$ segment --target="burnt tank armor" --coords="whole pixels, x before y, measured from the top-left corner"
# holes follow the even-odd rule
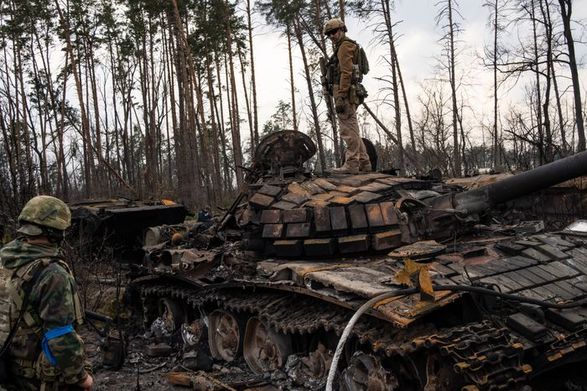
[[[155,228],[157,239],[146,243],[146,274],[132,282],[141,294],[146,323],[163,316],[171,330],[207,324],[207,344],[212,357],[228,366],[245,362],[252,373],[260,376],[278,370],[287,375],[269,381],[284,388],[323,389],[339,338],[356,310],[369,301],[375,301],[350,331],[333,383],[327,386],[343,390],[456,390],[556,389],[548,380],[556,367],[562,371],[586,363],[587,309],[583,307],[587,293],[587,238],[580,222],[563,231],[530,235],[514,235],[499,229],[477,229],[488,209],[509,200],[587,173],[587,153],[582,153],[474,190],[464,191],[438,181],[408,178],[377,172],[351,176],[314,177],[303,165],[316,151],[311,139],[299,132],[287,131],[268,135],[259,145],[246,187],[217,225],[206,231],[192,224]]]

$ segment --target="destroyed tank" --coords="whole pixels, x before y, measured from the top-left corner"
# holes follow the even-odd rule
[[[433,390],[582,389],[581,370],[587,357],[587,310],[584,306],[587,293],[587,222],[580,221],[558,232],[523,234],[486,220],[487,213],[505,202],[587,173],[587,153],[582,153],[476,189],[464,191],[436,180],[404,178],[382,172],[316,177],[303,165],[316,152],[312,140],[299,132],[287,131],[270,134],[260,144],[245,188],[221,220],[209,229],[190,224],[152,228],[147,235],[144,272],[131,283],[141,299],[145,324],[159,322],[171,334],[182,334],[185,347],[202,344],[216,362],[228,367],[244,366],[259,379],[282,389],[399,390]],[[240,388],[234,383],[225,383],[233,389]]]

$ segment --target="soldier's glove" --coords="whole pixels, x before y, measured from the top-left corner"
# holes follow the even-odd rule
[[[343,97],[340,96],[336,98],[335,105],[335,109],[336,113],[341,114],[345,113],[347,110],[348,103],[346,99]]]

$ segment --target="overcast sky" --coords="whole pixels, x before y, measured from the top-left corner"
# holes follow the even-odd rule
[[[435,18],[438,12],[437,0],[401,0],[396,2],[395,20],[401,21],[396,30],[399,35],[397,43],[398,55],[411,105],[416,107],[417,97],[422,89],[421,84],[434,77],[436,59],[440,52],[440,45],[438,41],[442,34],[441,28],[436,25]],[[463,18],[460,22],[463,31],[460,36],[458,45],[461,52],[457,74],[466,74],[468,84],[465,92],[475,112],[468,114],[469,122],[478,122],[492,115],[492,71],[482,67],[478,55],[483,53],[483,46],[491,42],[491,32],[487,25],[489,12],[481,0],[460,0],[460,10]],[[287,40],[263,24],[264,20],[259,17],[255,31],[255,56],[256,60],[260,126],[264,124],[274,112],[279,100],[289,101],[290,97],[288,79]],[[370,95],[369,100],[374,100],[381,97],[383,93],[377,93],[385,84],[375,79],[390,73],[380,57],[386,50],[374,43],[373,26],[366,22],[347,17],[348,35],[359,42],[366,49],[371,65],[371,71],[366,77],[365,83]],[[296,65],[295,80],[298,91],[297,105],[302,107],[307,105],[303,98],[308,94],[302,71],[299,50],[296,45],[294,52]],[[573,20],[587,20],[587,0],[574,0],[573,5]],[[371,105],[379,109],[380,114],[391,127],[391,117],[388,113],[390,109],[377,104],[373,101]],[[523,89],[519,88],[508,92],[508,98],[513,101],[519,101],[523,95]],[[584,43],[577,43],[577,50],[583,63],[587,51]],[[584,100],[586,99],[587,73],[583,68],[581,74]],[[480,143],[483,138],[482,133],[477,133],[474,140]],[[579,39],[579,31],[575,31],[575,38]]]

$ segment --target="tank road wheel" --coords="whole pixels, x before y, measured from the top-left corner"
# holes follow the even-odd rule
[[[379,358],[373,356],[362,352],[358,352],[353,355],[347,368],[343,371],[340,386],[340,391],[357,391],[361,390],[376,391],[394,390],[399,389],[398,379],[392,373],[383,367]]]
[[[166,331],[171,334],[179,329],[184,321],[185,317],[184,311],[179,303],[175,300],[166,298],[161,298],[158,305],[159,315],[163,322],[163,326]]]
[[[242,324],[234,315],[222,310],[214,310],[209,316],[209,324],[208,341],[211,354],[214,359],[230,362],[234,360],[240,353],[242,349],[243,329]]]
[[[291,352],[291,340],[288,335],[280,334],[275,332],[265,325],[260,319],[253,317],[247,323],[244,339],[243,353],[245,360],[252,371],[258,374],[274,370],[283,366]]]

